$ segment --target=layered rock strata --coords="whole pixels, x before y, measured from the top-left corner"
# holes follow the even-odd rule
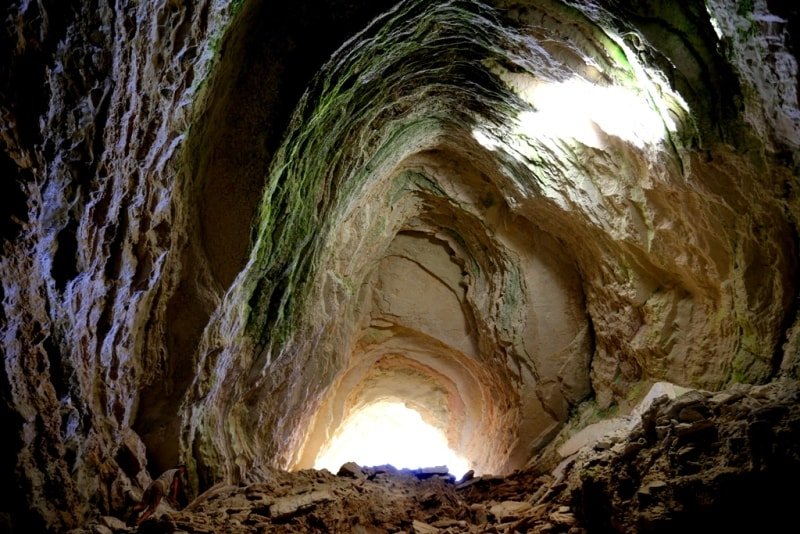
[[[684,49],[653,49],[666,37],[645,24],[641,30],[602,11],[586,13],[556,4],[498,11],[473,2],[409,3],[393,8],[339,50],[320,71],[300,103],[268,177],[250,261],[234,283],[206,331],[200,349],[201,373],[188,397],[183,445],[211,476],[245,477],[263,464],[306,467],[351,411],[383,396],[405,400],[448,434],[454,447],[468,455],[479,471],[504,472],[519,466],[555,433],[573,406],[593,389],[602,407],[624,399],[637,381],[659,379],[713,389],[733,381],[764,381],[778,371],[785,326],[794,312],[796,247],[783,195],[796,176],[763,151],[784,141],[755,138],[736,111],[730,89],[736,74],[708,43],[716,38],[710,23],[695,12],[663,12],[673,24],[690,25],[698,34]],[[720,100],[710,107],[695,89],[703,85]],[[710,79],[697,78],[697,63],[703,63]],[[470,441],[477,426],[486,438],[477,444]],[[606,112],[625,107],[631,114]]]

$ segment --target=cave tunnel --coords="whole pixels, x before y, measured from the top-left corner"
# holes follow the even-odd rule
[[[207,112],[192,126],[186,152],[195,175],[194,200],[197,264],[182,276],[197,279],[193,269],[206,270],[221,299],[204,311],[186,345],[170,348],[173,359],[197,346],[195,371],[188,368],[170,403],[185,402],[165,423],[168,432],[147,433],[150,425],[165,418],[163,406],[140,406],[138,423],[146,444],[165,437],[182,448],[148,447],[165,468],[181,454],[196,463],[200,477],[246,479],[262,465],[293,469],[311,467],[355,416],[381,403],[394,402],[418,412],[476,472],[505,474],[522,467],[557,434],[579,402],[594,396],[603,407],[624,401],[635,383],[662,380],[717,390],[738,373],[759,380],[775,372],[775,351],[796,290],[790,222],[772,197],[759,198],[759,216],[769,220],[742,238],[736,204],[754,200],[738,183],[763,163],[734,150],[705,157],[699,147],[752,143],[736,109],[737,78],[715,49],[716,34],[708,12],[663,7],[629,8],[625,18],[554,3],[454,2],[359,6],[325,12],[298,1],[288,8],[249,2],[227,31]],[[780,245],[770,264],[758,261],[764,232]],[[202,300],[203,285],[184,284],[173,299]],[[639,21],[656,8],[674,33]],[[681,25],[694,31],[692,41],[675,42]],[[322,47],[301,38],[310,31],[324,38]],[[331,16],[350,22],[348,27],[328,23]],[[769,309],[770,323],[752,312]]]
[[[9,356],[3,377],[4,422],[28,427],[13,447],[53,442],[44,456],[18,452],[16,473],[40,502],[31,524],[68,525],[89,508],[121,508],[125,490],[181,463],[189,467],[188,493],[194,496],[221,482],[244,484],[268,480],[272,470],[336,469],[345,462],[423,467],[446,462],[453,474],[509,475],[532,465],[573,429],[580,413],[629,413],[657,381],[709,391],[799,376],[798,251],[800,121],[796,52],[797,11],[765,0],[666,2],[485,0],[267,1],[136,2],[121,10],[65,6],[61,24],[26,5],[14,11],[21,40],[1,76],[17,84],[47,79],[50,101],[35,92],[2,109],[11,126],[3,136],[3,167],[19,171],[6,188],[16,205],[4,220],[3,298],[4,346]],[[96,25],[81,61],[55,45]],[[33,133],[36,106],[51,106],[48,130]],[[82,512],[64,516],[48,491]],[[36,67],[51,54],[59,68]],[[17,189],[30,197],[25,216]],[[21,272],[31,290],[20,291]]]

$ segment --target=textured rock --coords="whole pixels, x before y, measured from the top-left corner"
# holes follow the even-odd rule
[[[592,395],[600,411],[626,404],[641,385],[660,380],[708,390],[799,374],[800,318],[798,314],[799,128],[796,45],[797,11],[774,2],[531,2],[523,0],[403,2],[212,0],[101,3],[41,1],[4,6],[0,39],[0,192],[9,205],[0,215],[0,342],[2,346],[0,421],[8,436],[0,470],[0,524],[28,531],[64,530],[128,509],[155,475],[181,461],[190,465],[193,495],[217,483],[265,482],[277,467],[308,467],[350,414],[381,397],[413,404],[480,473],[507,473],[524,465],[558,433],[577,405]],[[688,438],[710,432],[696,405],[674,414],[679,426],[656,423],[651,432]],[[547,521],[568,528],[571,512],[551,509]],[[667,491],[647,480],[644,496]],[[491,483],[478,477],[464,492]]]
[[[490,507],[489,512],[496,518],[498,522],[504,523],[510,520],[516,520],[530,512],[532,507],[529,503],[516,501],[504,501]]]
[[[21,3],[4,7],[2,86],[12,88],[1,103],[3,157],[10,159],[8,179],[25,193],[20,224],[14,239],[3,242],[2,272],[3,390],[10,416],[4,423],[13,435],[3,482],[25,490],[2,500],[30,529],[67,528],[98,508],[106,514],[123,505],[130,478],[145,482],[143,449],[131,433],[141,389],[153,381],[172,381],[164,349],[164,295],[171,293],[179,267],[177,252],[185,241],[180,221],[186,211],[181,186],[176,185],[177,162],[199,81],[207,76],[212,58],[201,54],[227,14],[227,7],[200,2],[182,7],[170,2],[112,5],[100,2]]]
[[[571,484],[579,484],[574,493],[580,506],[583,523],[589,530],[627,532],[660,532],[682,530],[705,530],[748,531],[786,527],[793,500],[786,488],[792,487],[800,470],[800,457],[796,448],[800,417],[800,385],[795,380],[751,388],[740,388],[732,394],[719,395],[697,392],[688,393],[672,401],[662,397],[643,415],[641,424],[622,442],[610,450],[592,455],[573,470]],[[703,417],[692,417],[692,422],[681,422],[679,416],[692,406]]]

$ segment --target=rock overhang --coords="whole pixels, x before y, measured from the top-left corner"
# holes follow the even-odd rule
[[[342,46],[320,71],[301,100],[268,175],[250,258],[206,333],[206,354],[229,354],[191,397],[186,448],[196,438],[248,465],[262,461],[283,467],[312,465],[313,454],[353,407],[370,402],[363,394],[383,359],[400,361],[395,378],[418,365],[428,370],[398,380],[417,385],[422,399],[428,383],[448,392],[446,410],[405,398],[437,421],[454,445],[469,448],[481,470],[503,472],[523,464],[554,435],[574,405],[594,391],[604,404],[623,396],[629,384],[652,377],[715,388],[728,381],[733,368],[761,375],[771,369],[772,352],[745,347],[731,359],[721,347],[735,345],[740,333],[720,318],[731,318],[767,346],[776,344],[774,325],[759,324],[738,305],[746,291],[729,290],[742,247],[759,248],[756,240],[737,244],[729,228],[734,213],[727,206],[740,192],[720,192],[754,169],[742,169],[740,157],[728,151],[711,167],[696,154],[698,143],[717,146],[708,108],[694,105],[697,94],[682,95],[647,32],[600,8],[558,3],[490,6],[472,1],[399,3]],[[772,282],[784,297],[768,306],[775,317],[783,313],[794,285],[779,274]],[[465,445],[477,426],[483,430],[483,445]],[[448,372],[437,372],[430,361],[447,362]],[[464,417],[466,437],[452,431]]]

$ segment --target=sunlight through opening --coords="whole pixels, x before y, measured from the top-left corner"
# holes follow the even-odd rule
[[[593,85],[577,77],[564,82],[540,84],[529,90],[529,97],[539,110],[534,112],[523,112],[519,117],[521,132],[531,137],[542,135],[559,138],[573,138],[588,146],[604,148],[597,130],[601,130],[610,135],[618,137],[640,148],[647,144],[662,142],[668,129],[674,132],[675,124],[668,118],[663,118],[644,94],[638,94],[629,88],[614,85],[608,86]]]
[[[343,422],[328,445],[319,452],[314,468],[327,469],[335,473],[343,463],[352,461],[362,466],[372,466],[389,464],[397,468],[416,468],[446,465],[451,473],[458,479],[471,468],[469,463],[450,448],[445,433],[425,422],[418,411],[406,407],[402,402],[382,401],[370,405],[352,415]]]

